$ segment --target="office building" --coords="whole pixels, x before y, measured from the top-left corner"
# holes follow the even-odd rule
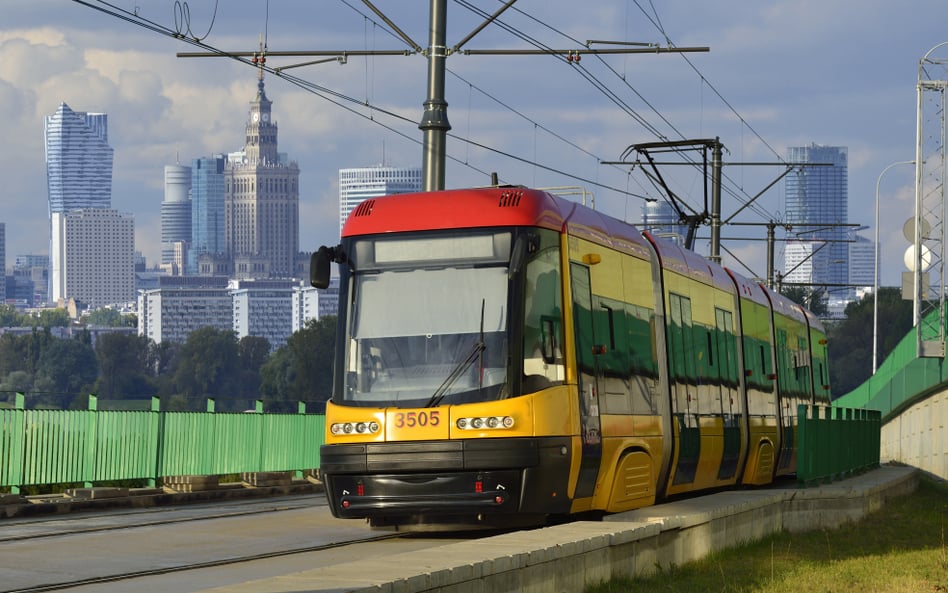
[[[299,169],[297,164],[278,152],[278,127],[272,116],[272,103],[265,94],[262,69],[259,74],[257,95],[250,103],[249,119],[245,129],[246,143],[242,157],[228,158],[224,168],[224,224],[226,252],[233,264],[232,275],[236,278],[290,278],[294,276],[299,248]]]
[[[788,148],[788,163],[806,165],[797,168],[788,175],[785,182],[786,222],[793,226],[793,235],[785,247],[784,282],[801,283],[807,289],[823,290],[841,300],[846,300],[853,293],[849,287],[849,234],[844,226],[848,221],[848,151],[846,147],[812,145]]]
[[[856,289],[873,287],[875,279],[875,242],[858,234],[852,234],[851,238],[853,242],[849,244],[849,283]]]
[[[61,247],[60,251],[52,254],[52,260],[58,258],[62,263],[58,275],[54,278],[53,293],[58,301],[72,299],[92,308],[132,302],[135,298],[135,278],[134,219],[131,214],[121,213],[111,209],[89,208],[62,213],[52,213],[53,243]]]
[[[4,277],[4,282],[0,282],[0,304],[6,303],[6,288],[7,284],[6,279],[6,250],[5,227],[5,223],[0,222],[0,266],[2,266],[2,273],[0,276]]]
[[[7,299],[14,299],[16,307],[38,307],[47,298],[49,286],[48,278],[49,266],[49,256],[29,254],[16,256],[13,267],[14,287],[12,292],[8,290]]]
[[[422,190],[422,173],[420,167],[414,167],[402,168],[381,165],[373,167],[339,169],[340,236],[346,219],[351,211],[362,202],[367,199],[387,195],[418,192]]]
[[[306,323],[311,319],[319,319],[319,297],[317,289],[305,282],[301,282],[300,284],[294,287],[292,297],[292,325],[291,329],[293,333],[305,328]]]
[[[251,279],[247,280],[232,280],[228,286],[233,305],[233,328],[238,339],[248,336],[263,337],[269,341],[272,350],[284,346],[289,336],[293,333],[294,319],[293,311],[295,288],[299,288],[299,282],[289,279]]]
[[[642,221],[639,229],[649,232],[655,236],[667,239],[683,246],[687,233],[687,225],[681,224],[679,215],[671,203],[664,200],[646,200],[642,207]]]
[[[63,285],[64,247],[57,243],[64,235],[60,232],[54,232],[55,227],[61,229],[62,221],[55,220],[57,214],[61,215],[74,210],[91,208],[102,209],[111,207],[111,193],[113,158],[113,150],[108,143],[108,122],[106,114],[73,111],[66,103],[62,103],[54,114],[45,117],[45,146],[49,209],[51,230],[50,251],[51,257],[49,278],[50,282],[48,297],[53,302],[71,295],[66,295],[61,292]]]
[[[312,305],[307,308],[298,301],[300,282],[287,279],[229,279],[224,276],[199,276],[177,277],[166,276],[158,279],[158,288],[140,291],[138,296],[139,334],[158,342],[162,341],[184,343],[191,332],[205,326],[210,326],[222,331],[233,330],[238,339],[248,336],[263,337],[269,341],[272,350],[285,345],[290,335],[316,314],[316,308]],[[297,309],[306,309],[299,314]]]
[[[177,277],[166,276],[158,279],[158,288],[140,291],[138,295],[138,335],[146,336],[157,343],[166,342],[184,343],[192,331],[208,326],[224,331],[233,329],[233,305],[226,277],[181,276]]]
[[[180,269],[187,263],[179,259],[186,256],[187,245],[191,242],[192,215],[191,211],[190,192],[192,180],[191,167],[176,164],[164,166],[164,196],[161,206],[161,265],[173,264],[176,268]],[[179,258],[176,262],[176,251]]]
[[[226,157],[221,155],[193,159],[191,170],[191,236],[188,257],[187,274],[199,274],[198,260],[205,255],[222,257],[226,254],[224,223],[224,214],[225,192],[224,173]]]

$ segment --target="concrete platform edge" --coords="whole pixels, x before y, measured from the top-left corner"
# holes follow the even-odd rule
[[[884,505],[889,498],[911,493],[918,486],[918,470],[903,466],[884,466],[863,474],[820,487],[728,491],[609,516],[603,522],[581,522],[501,535],[366,561],[359,561],[290,574],[279,577],[206,590],[202,593],[273,593],[286,591],[332,593],[460,593],[472,591],[539,592],[570,592],[619,576],[647,575],[662,567],[694,561],[712,552],[759,539],[777,531],[802,531],[836,526],[859,519]]]

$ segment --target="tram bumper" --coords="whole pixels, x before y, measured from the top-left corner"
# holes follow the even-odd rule
[[[367,518],[374,523],[436,522],[439,517],[475,517],[482,522],[485,517],[524,514],[546,515],[568,512],[570,502],[567,493],[570,454],[568,437],[481,439],[442,441],[324,445],[321,449],[321,474],[332,513],[339,518]]]

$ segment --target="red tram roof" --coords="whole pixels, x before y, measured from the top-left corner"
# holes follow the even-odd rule
[[[463,189],[387,196],[365,200],[349,216],[342,230],[342,237],[406,231],[435,230],[505,226],[537,226],[561,231],[570,210],[569,203],[541,191],[519,188],[486,188],[482,189]]]
[[[395,195],[369,199],[361,203],[349,216],[343,228],[342,236],[346,237],[394,232],[513,226],[534,226],[567,233],[643,257],[649,257],[644,239],[635,227],[572,201],[538,190],[515,187],[493,187]]]

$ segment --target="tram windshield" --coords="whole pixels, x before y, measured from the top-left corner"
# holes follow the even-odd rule
[[[358,239],[351,244],[350,263],[352,267],[342,379],[344,386],[339,396],[352,405],[413,407],[504,398],[507,386],[510,263],[513,250],[511,231],[474,233],[446,233]]]

